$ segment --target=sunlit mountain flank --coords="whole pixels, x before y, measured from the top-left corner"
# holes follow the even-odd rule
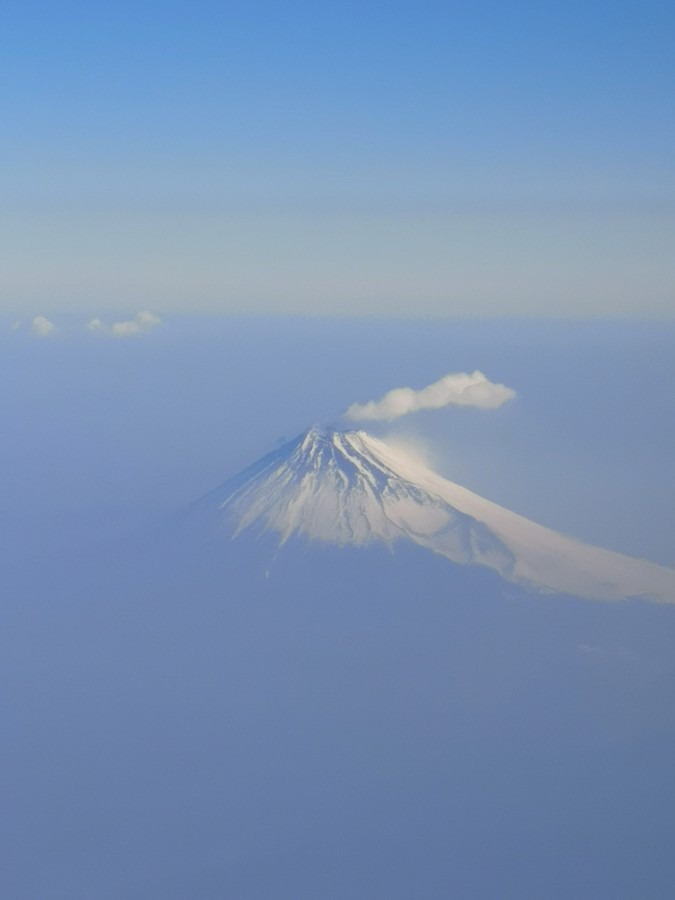
[[[568,593],[583,598],[613,600],[630,597],[675,603],[675,570],[579,542],[533,522],[439,476],[430,469],[363,431],[342,431],[314,426],[295,440],[267,456],[199,501],[192,511],[230,533],[235,538],[245,533],[275,533],[282,545],[292,536],[330,544],[364,547],[380,542],[394,547],[401,541],[414,543],[459,564],[489,567],[505,579],[539,591]]]

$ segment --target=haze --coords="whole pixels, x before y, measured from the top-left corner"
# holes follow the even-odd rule
[[[673,657],[675,622],[671,606],[593,603],[504,591],[490,574],[466,574],[434,554],[314,550],[262,562],[263,545],[242,549],[156,542],[177,511],[312,422],[339,419],[340,410],[404,384],[421,389],[449,371],[483,371],[518,395],[498,409],[447,408],[414,413],[380,429],[392,439],[419,447],[438,470],[492,499],[582,539],[669,565],[673,559],[673,431],[670,404],[675,342],[673,328],[646,324],[420,323],[168,318],[144,332],[119,337],[80,318],[59,319],[47,335],[8,325],[2,343],[5,439],[0,449],[4,480],[2,505],[5,776],[3,880],[11,897],[149,898],[448,897],[566,897],[669,896],[674,874],[666,843],[672,831]]]
[[[186,507],[313,424],[366,429],[479,495],[573,538],[670,567],[675,566],[675,117],[675,9],[665,3],[404,3],[210,0],[104,4],[6,0],[0,12],[2,158],[0,162],[0,797],[0,897],[15,900],[670,900],[675,894],[675,609],[668,603],[585,601],[504,581],[495,570],[455,563],[411,542],[355,548],[290,539],[281,551],[269,534],[231,542],[221,527],[190,532]]]

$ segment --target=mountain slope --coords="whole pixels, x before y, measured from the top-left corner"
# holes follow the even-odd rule
[[[576,541],[507,510],[446,479],[366,433],[313,428],[299,438],[267,456],[195,504],[196,513],[225,527],[234,538],[246,531],[275,533],[282,545],[293,535],[330,544],[364,546],[376,542],[410,541],[460,564],[486,566],[495,570],[505,579],[541,590],[560,592],[591,599],[617,599],[633,597],[675,603],[675,571]]]

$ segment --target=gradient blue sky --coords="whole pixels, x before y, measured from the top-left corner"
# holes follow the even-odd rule
[[[675,306],[675,11],[669,3],[339,3],[59,3],[7,2],[0,13],[0,66],[2,89],[2,164],[0,168],[0,311],[8,314],[118,311],[150,307],[159,312],[275,312],[332,314],[455,315],[671,316]]]

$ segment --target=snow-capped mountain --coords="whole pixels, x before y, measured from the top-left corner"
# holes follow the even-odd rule
[[[295,440],[268,455],[202,499],[192,508],[202,520],[213,521],[235,538],[246,532],[276,534],[281,545],[293,536],[329,544],[364,546],[378,542],[390,545],[407,540],[460,564],[490,567],[498,572],[504,579],[543,591],[561,592],[579,597],[608,600],[635,597],[675,603],[675,570],[579,542],[524,518],[436,474],[431,469],[362,431],[341,431],[313,427]]]

